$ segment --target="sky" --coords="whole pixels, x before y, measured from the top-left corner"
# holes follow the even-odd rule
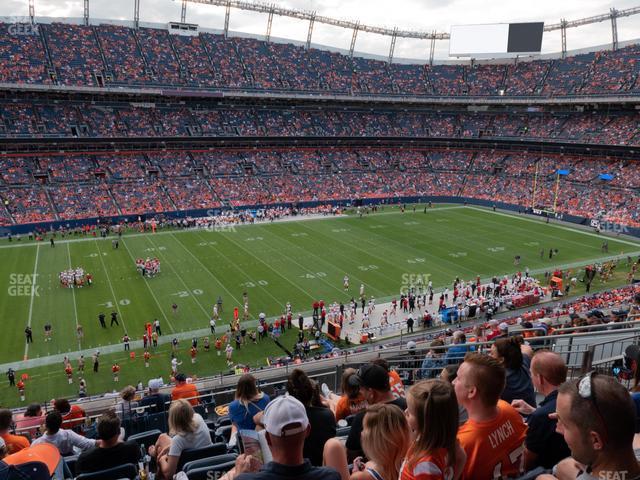
[[[607,13],[612,8],[623,10],[640,5],[640,0],[599,1],[595,0],[538,0],[534,1],[509,0],[395,0],[391,2],[382,0],[271,0],[275,5],[307,11],[314,11],[321,15],[379,26],[411,30],[449,32],[451,25],[543,21],[548,24],[557,23],[562,19],[571,20]],[[611,22],[606,22],[570,29],[567,33],[567,48],[571,50],[611,43]],[[141,21],[163,23],[180,20],[181,4],[180,0],[141,0],[140,15]],[[132,20],[134,0],[90,0],[90,17],[97,19]],[[58,17],[81,17],[83,13],[83,0],[35,0],[35,16]],[[205,28],[222,29],[224,25],[224,7],[189,3],[187,11],[187,22],[197,24]],[[268,15],[232,9],[230,19],[230,30],[263,35],[266,31]],[[352,31],[315,23],[312,43],[344,49],[349,49]],[[274,17],[271,36],[306,42],[308,22],[284,17]],[[398,38],[395,50],[395,58],[427,59],[429,54],[429,41]],[[359,32],[355,51],[386,56],[389,51],[390,37]],[[640,14],[634,16],[618,19],[618,37],[620,42],[640,38]],[[26,16],[28,12],[28,0],[0,0],[0,16]],[[560,30],[544,33],[542,53],[560,52]],[[437,41],[435,58],[448,59],[448,41]]]

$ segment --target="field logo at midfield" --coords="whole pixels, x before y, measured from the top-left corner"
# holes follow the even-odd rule
[[[12,273],[9,277],[9,286],[7,291],[9,296],[14,297],[25,296],[23,297],[39,296],[39,286],[35,284],[39,274],[20,274]]]
[[[431,274],[424,274],[404,273],[401,278],[400,295],[407,295],[411,292],[417,293],[417,291],[424,291],[428,284],[431,278]]]

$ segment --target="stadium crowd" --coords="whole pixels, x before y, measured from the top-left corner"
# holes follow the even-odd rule
[[[630,45],[619,49],[587,53],[554,60],[520,61],[516,64],[432,65],[388,64],[382,61],[348,56],[338,53],[284,43],[271,43],[251,38],[229,37],[201,32],[195,36],[170,35],[166,29],[150,28],[133,28],[111,25],[85,26],[60,23],[40,24],[35,35],[12,35],[13,24],[0,24],[0,82],[35,83],[92,86],[141,86],[152,85],[197,88],[215,88],[323,92],[362,95],[380,94],[391,95],[524,95],[531,96],[626,93],[640,90],[638,79],[638,45]]]
[[[569,303],[540,309],[500,322],[478,323],[456,331],[438,329],[425,337],[428,348],[424,357],[418,353],[418,344],[410,340],[403,355],[370,361],[355,368],[344,368],[340,389],[335,393],[296,367],[267,394],[249,372],[238,378],[233,401],[220,407],[184,373],[177,373],[168,387],[161,379],[150,379],[148,388],[127,386],[120,393],[115,407],[99,415],[95,423],[89,424],[83,404],[57,398],[48,405],[31,404],[22,414],[0,409],[0,455],[9,457],[23,451],[35,462],[44,454],[39,445],[52,445],[54,464],[63,460],[64,478],[114,468],[128,468],[146,478],[150,469],[163,479],[183,471],[181,478],[197,479],[214,474],[230,480],[273,478],[277,475],[333,480],[354,478],[442,480],[453,478],[471,479],[518,478],[527,472],[531,479],[601,478],[603,474],[640,475],[636,444],[640,404],[636,380],[628,390],[623,377],[592,370],[576,379],[562,355],[546,349],[537,339],[571,332],[561,328],[566,321],[573,326],[589,325],[592,331],[610,329],[640,312],[640,286],[629,286],[584,297]],[[249,442],[256,434],[265,436],[272,461],[259,461],[237,451],[237,442]],[[631,344],[625,351],[622,369],[632,378],[640,378],[640,347]],[[148,418],[165,419],[161,430],[147,430],[134,435],[136,425],[144,427]]]
[[[534,179],[537,169],[538,175],[535,185],[535,206],[551,209],[555,203],[558,212],[635,227],[640,226],[640,170],[635,162],[603,159],[588,159],[566,155],[561,157],[457,150],[387,149],[344,149],[338,150],[285,149],[275,150],[146,152],[134,155],[85,155],[71,156],[7,157],[8,169],[0,171],[1,222],[5,225],[92,217],[166,212],[179,210],[220,208],[306,201],[351,200],[361,198],[395,198],[401,196],[457,196],[530,207],[534,196]],[[560,177],[557,200],[555,196],[558,169],[568,170],[568,174]],[[603,174],[612,175],[612,180],[601,180]]]
[[[398,137],[495,138],[505,139],[516,138],[581,143],[623,145],[640,145],[638,113],[621,110],[617,111],[584,113],[545,111],[521,113],[486,112],[470,113],[453,109],[437,112],[428,109],[373,111],[356,108],[328,107],[322,109],[293,106],[278,109],[249,107],[235,108],[221,106],[216,108],[178,108],[170,104],[159,103],[142,108],[110,103],[52,104],[45,101],[23,102],[10,101],[1,103],[0,116],[0,137],[14,138],[29,137],[59,137],[72,138],[133,137],[262,136],[297,137],[301,136]]]

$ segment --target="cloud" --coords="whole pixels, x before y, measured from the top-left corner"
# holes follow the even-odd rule
[[[569,0],[561,3],[556,0],[538,0],[534,3],[515,0],[493,0],[489,9],[486,1],[472,0],[398,0],[390,6],[388,0],[273,0],[277,5],[307,11],[314,11],[321,15],[374,25],[424,31],[448,32],[452,24],[497,23],[527,21],[543,21],[556,24],[563,18],[570,20],[606,13],[613,7],[621,10],[635,6],[636,0]],[[180,20],[181,0],[141,0],[141,21],[163,23]],[[611,43],[610,21],[593,26],[570,29],[567,34],[569,49]],[[133,0],[91,0],[90,11],[92,18],[131,20],[133,16]],[[35,16],[78,17],[83,13],[83,0],[37,0]],[[224,7],[220,7],[188,3],[187,20],[207,28],[222,29],[224,22]],[[267,15],[232,10],[230,30],[259,34],[266,32]],[[315,24],[313,42],[348,50],[351,39],[351,31]],[[275,17],[271,35],[305,42],[308,23],[289,18]],[[388,56],[390,38],[359,33],[355,50]],[[428,58],[429,42],[398,39],[395,57]],[[640,31],[640,15],[619,20],[619,40],[633,39]],[[1,0],[0,5],[0,16],[27,16],[27,0]],[[546,32],[543,44],[543,52],[554,52],[560,49],[560,32]],[[436,58],[446,58],[448,53],[447,41],[438,41],[436,45]]]

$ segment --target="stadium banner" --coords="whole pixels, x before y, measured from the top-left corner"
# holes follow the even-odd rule
[[[530,22],[530,23],[455,25],[451,25],[449,47],[449,57],[468,57],[479,58],[496,56],[507,57],[530,53],[540,53],[544,26],[544,22]]]

